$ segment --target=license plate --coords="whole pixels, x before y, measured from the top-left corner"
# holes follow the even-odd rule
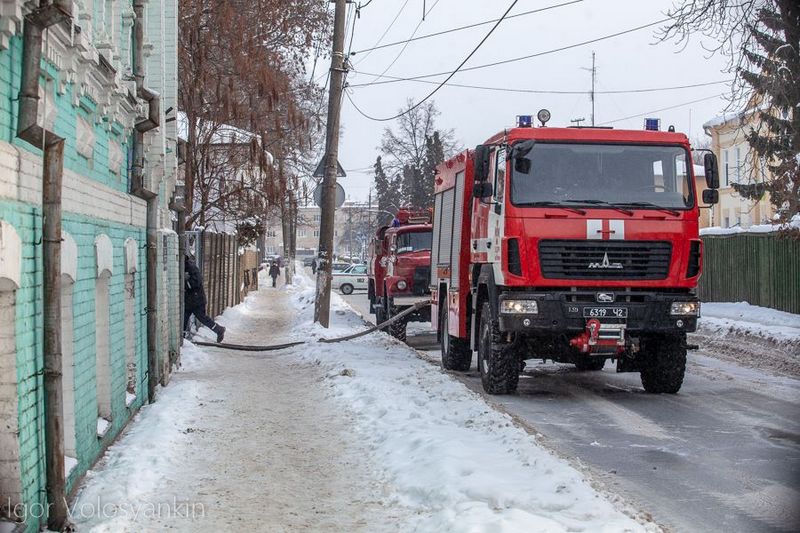
[[[623,307],[583,307],[583,316],[587,318],[628,318],[628,309]]]

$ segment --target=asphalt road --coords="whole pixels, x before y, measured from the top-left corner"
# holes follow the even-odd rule
[[[588,469],[593,477],[674,532],[800,532],[800,380],[777,377],[716,359],[702,350],[690,353],[685,383],[678,395],[650,395],[643,392],[638,374],[617,374],[611,362],[600,372],[577,372],[573,366],[529,361],[515,396],[485,396],[490,401],[545,438],[546,445]],[[435,362],[440,357],[435,336],[414,324],[407,342]],[[469,373],[451,373],[474,391],[483,394],[474,361]],[[358,292],[344,298],[369,320],[366,295]]]

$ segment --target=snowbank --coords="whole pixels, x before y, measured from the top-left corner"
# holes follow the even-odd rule
[[[374,462],[382,468],[383,481],[393,490],[390,503],[417,511],[416,531],[549,531],[657,531],[656,524],[642,525],[614,507],[610,501],[594,490],[578,471],[537,444],[536,439],[515,425],[510,417],[492,409],[486,402],[459,382],[415,356],[415,351],[380,332],[345,343],[320,345],[315,342],[297,351],[302,359],[322,366],[326,371],[332,397],[353,414],[354,431],[370,449]],[[345,335],[365,327],[338,295],[332,294],[331,329],[324,329],[311,322],[315,289],[306,277],[291,290],[298,313],[295,336],[307,339]]]
[[[768,224],[752,225],[746,228],[738,226],[729,228],[715,227],[703,228],[699,231],[701,236],[712,235],[731,235],[745,233],[769,233],[779,231],[794,229],[800,229],[800,214],[795,214],[789,222],[785,224]]]
[[[727,303],[714,303],[701,303],[701,313],[700,324],[702,328],[725,332],[733,331],[747,335],[782,341],[800,341],[800,315],[779,311],[773,309],[751,305],[747,302]]]

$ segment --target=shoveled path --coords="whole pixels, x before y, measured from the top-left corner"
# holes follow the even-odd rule
[[[382,486],[371,479],[369,467],[362,458],[367,454],[348,433],[348,415],[326,400],[322,373],[316,366],[288,361],[277,352],[271,354],[239,352],[215,348],[199,349],[190,345],[186,351],[184,367],[160,393],[159,401],[147,408],[89,477],[73,509],[79,529],[143,531],[169,529],[184,531],[348,531],[397,529],[399,518],[381,504]],[[244,344],[269,344],[287,340],[293,314],[285,290],[267,287],[250,296],[245,305],[226,313],[221,322],[228,327],[225,341]]]

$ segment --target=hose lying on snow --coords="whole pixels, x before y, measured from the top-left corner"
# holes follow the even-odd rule
[[[423,301],[417,303],[388,320],[357,333],[341,337],[328,339],[323,337],[316,342],[323,343],[336,343],[354,339],[384,328],[404,318],[408,315],[430,305],[430,301]],[[241,351],[270,351],[279,350],[310,343],[310,341],[297,341],[280,344],[260,346],[256,345],[246,345],[208,342],[202,341],[191,341],[196,345],[222,348]]]

